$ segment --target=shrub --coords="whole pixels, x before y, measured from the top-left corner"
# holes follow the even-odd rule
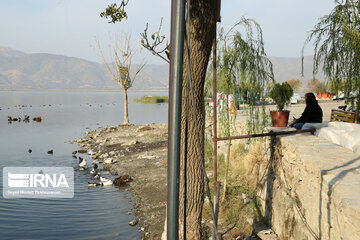
[[[271,90],[269,94],[269,95],[276,103],[277,107],[279,111],[282,111],[286,104],[287,105],[288,105],[293,94],[293,90],[290,85],[286,82],[281,83],[283,84],[276,83]]]

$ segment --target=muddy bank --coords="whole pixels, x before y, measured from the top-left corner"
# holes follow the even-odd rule
[[[92,160],[103,165],[104,170],[107,170],[116,177],[126,175],[130,175],[133,181],[125,186],[134,196],[135,200],[135,210],[136,220],[140,222],[136,226],[142,234],[142,239],[160,239],[164,228],[164,223],[166,212],[166,208],[165,204],[167,192],[167,128],[167,124],[149,124],[145,125],[130,125],[124,126],[120,125],[92,131],[87,133],[83,139],[76,140],[80,147],[86,150],[92,150]]]

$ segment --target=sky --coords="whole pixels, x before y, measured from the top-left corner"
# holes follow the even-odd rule
[[[95,39],[99,40],[105,54],[107,53],[110,40],[115,35],[121,35],[125,33],[131,33],[131,45],[138,50],[133,62],[140,62],[145,58],[148,63],[159,64],[166,63],[159,58],[151,55],[145,50],[141,51],[140,36],[148,22],[149,24],[149,32],[157,31],[161,18],[163,18],[162,32],[168,37],[170,32],[170,16],[171,0],[131,0],[126,8],[129,17],[126,21],[114,24],[107,22],[110,21],[99,16],[109,3],[117,2],[114,0],[0,0],[0,45],[29,53],[50,53],[85,59],[91,61],[102,62],[94,49]],[[333,0],[222,0],[221,12],[222,20],[220,24],[226,30],[236,23],[243,16],[256,20],[262,27],[266,54],[270,56],[283,57],[300,57],[303,44],[309,32],[323,15],[329,14],[335,5]],[[312,55],[312,49],[309,45],[305,50],[305,55]]]

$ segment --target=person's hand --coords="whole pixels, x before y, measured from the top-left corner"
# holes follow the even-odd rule
[[[293,127],[296,122],[297,119],[294,117],[293,116],[293,120],[291,124],[288,125],[291,127]]]

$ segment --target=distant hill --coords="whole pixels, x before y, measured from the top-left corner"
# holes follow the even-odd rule
[[[25,55],[25,53],[9,48],[5,47],[1,47],[0,45],[0,57],[14,57],[21,56]]]
[[[21,89],[38,90],[51,90],[60,89],[67,90],[72,89],[83,90],[109,90],[120,89],[120,87],[111,77],[104,65],[98,63],[76,58],[50,54],[41,53],[33,54],[28,54],[5,47],[0,47],[0,90],[17,90]],[[143,90],[159,90],[168,88],[168,64],[159,65],[147,64],[137,78],[132,89]],[[133,70],[137,69],[135,64]]]
[[[302,88],[306,88],[308,80],[313,78],[313,56],[305,56],[304,59],[304,77],[301,76],[301,58],[292,58],[274,57],[270,57],[270,59],[273,64],[273,69],[276,82],[283,82],[287,80],[295,79],[299,79],[303,82]],[[321,81],[325,81],[325,76],[321,70],[315,77]]]
[[[29,54],[6,47],[0,47],[0,90],[75,90],[120,90],[120,86],[112,79],[104,65],[99,63],[89,61],[77,58],[43,53]],[[305,57],[304,66],[305,76],[301,77],[301,58],[292,58],[270,57],[270,59],[273,63],[275,78],[276,81],[281,82],[292,79],[300,79],[303,83],[303,87],[306,87],[307,81],[312,78],[312,57]],[[134,84],[133,90],[162,90],[168,88],[169,66],[165,64],[156,65],[152,64],[147,64],[138,76]],[[325,80],[324,74],[318,74],[316,77],[320,80]],[[135,65],[132,70],[136,69]]]

